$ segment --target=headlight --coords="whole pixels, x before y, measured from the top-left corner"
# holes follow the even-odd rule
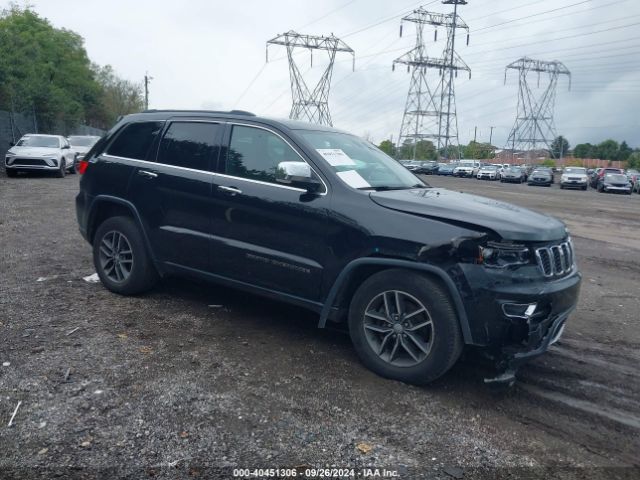
[[[529,264],[531,258],[529,248],[520,244],[509,244],[493,242],[488,242],[486,246],[480,246],[479,249],[478,263],[491,268],[503,268],[511,266],[524,265]]]

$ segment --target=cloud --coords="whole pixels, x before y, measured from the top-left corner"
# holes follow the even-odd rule
[[[401,14],[421,5],[416,1],[349,0],[284,0],[228,2],[203,0],[167,2],[113,0],[107,4],[94,0],[59,0],[55,2],[37,1],[34,8],[56,26],[72,29],[84,37],[90,58],[101,64],[110,64],[122,75],[132,80],[141,80],[147,70],[154,78],[150,87],[150,106],[154,108],[240,108],[274,116],[287,116],[290,108],[289,72],[284,49],[270,49],[270,62],[265,66],[265,42],[279,33],[305,26],[303,34],[337,34],[356,51],[356,73],[351,73],[350,57],[337,56],[330,101],[335,126],[361,134],[368,131],[376,141],[398,135],[410,78],[404,71],[391,71],[391,61],[414,46],[414,26],[405,25],[403,39],[398,36]],[[560,59],[572,72],[572,90],[568,93],[563,82],[558,86],[555,121],[558,133],[568,136],[571,143],[596,142],[609,137],[640,147],[640,131],[636,109],[640,92],[640,38],[632,25],[640,16],[640,2],[625,0],[608,9],[606,0],[590,1],[566,8],[578,1],[526,2],[516,6],[511,0],[473,1],[459,10],[471,30],[471,42],[468,47],[460,36],[457,50],[474,72],[471,81],[459,77],[456,83],[460,142],[468,142],[477,126],[485,142],[493,125],[493,143],[503,146],[515,118],[517,98],[517,78],[513,71],[504,86],[504,66],[524,55],[547,60]],[[430,31],[425,36],[430,54],[442,51],[445,34],[441,29],[435,45]],[[436,2],[425,1],[429,9],[446,13],[452,8]],[[314,56],[314,68],[307,73],[317,78],[321,71],[320,56]],[[309,68],[307,51],[297,57],[304,72]],[[257,73],[254,83],[235,105]]]

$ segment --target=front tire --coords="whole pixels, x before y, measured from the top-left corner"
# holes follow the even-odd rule
[[[6,172],[6,176],[10,178],[14,178],[16,177],[18,173],[16,170],[10,169],[6,169],[5,172]]]
[[[141,293],[152,288],[158,279],[158,274],[148,253],[140,230],[131,218],[119,216],[109,218],[98,227],[93,242],[93,258],[96,271],[104,286],[111,291],[123,295],[133,295]]]
[[[56,177],[60,178],[64,178],[66,174],[66,161],[63,159],[61,159],[60,162],[60,166],[57,172],[56,173]]]
[[[463,340],[455,310],[447,292],[438,282],[417,273],[398,269],[391,269],[374,274],[359,287],[352,299],[349,312],[349,331],[355,349],[363,364],[376,373],[384,377],[414,384],[426,384],[438,378],[453,366],[462,352]]]

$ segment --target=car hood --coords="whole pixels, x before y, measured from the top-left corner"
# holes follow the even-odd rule
[[[54,155],[59,153],[59,149],[55,148],[37,147],[29,147],[13,146],[9,150],[12,154],[22,156],[36,157],[41,156],[47,156]]]
[[[444,221],[459,222],[478,226],[495,232],[505,240],[522,241],[550,241],[563,239],[566,235],[566,227],[562,222],[552,217],[510,204],[479,196],[438,188],[399,190],[374,192],[369,195],[372,201],[381,206],[391,209],[415,214]]]

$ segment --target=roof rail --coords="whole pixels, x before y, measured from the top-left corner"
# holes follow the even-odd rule
[[[211,110],[189,110],[167,109],[147,109],[140,113],[143,113],[199,113],[205,113],[226,114],[239,115],[252,116],[256,116],[254,113],[242,110],[219,111]]]

